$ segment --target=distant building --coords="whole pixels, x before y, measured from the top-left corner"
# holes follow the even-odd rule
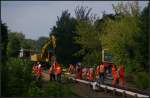
[[[22,58],[30,58],[34,51],[35,50],[28,49],[24,49],[22,47],[19,51],[19,57]]]
[[[103,49],[102,52],[102,62],[112,63],[112,57],[113,57],[111,52],[107,49]]]

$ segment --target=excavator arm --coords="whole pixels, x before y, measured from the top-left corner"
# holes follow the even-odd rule
[[[49,59],[49,53],[48,55],[47,53],[48,57],[45,58],[46,53],[46,51],[48,48],[48,46],[51,46],[54,50],[56,46],[56,39],[54,35],[51,35],[48,40],[44,45],[41,50],[41,59],[45,59],[44,58],[46,59],[47,62]]]
[[[49,53],[46,52],[49,46],[51,46],[54,50],[56,47],[56,39],[54,35],[51,35],[47,41],[46,41],[41,49],[41,53],[39,54],[35,54],[31,56],[31,60],[34,61],[44,61],[48,62],[49,60]]]
[[[44,56],[48,47],[50,44],[50,40],[48,40],[44,45],[41,50],[41,58],[42,60]]]
[[[44,56],[49,45],[50,46],[51,45],[54,50],[56,46],[56,39],[54,35],[51,35],[49,39],[44,45],[41,50],[41,58],[42,60]]]

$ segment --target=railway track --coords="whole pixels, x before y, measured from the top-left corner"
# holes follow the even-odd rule
[[[100,84],[96,83],[98,82],[91,82],[84,80],[75,79],[74,76],[76,75],[71,74],[69,76],[68,74],[68,79],[70,79],[77,82],[91,86],[91,89],[96,91],[96,90],[100,89],[104,89],[102,90],[106,93],[107,92],[108,94],[108,92],[113,94],[113,96],[117,95],[125,97],[129,97],[144,98],[150,98],[150,94],[149,96],[148,94],[136,89],[126,88],[113,87],[109,84],[108,83]],[[49,76],[48,73],[44,72],[42,72],[42,75],[45,77],[46,75],[47,79],[46,77],[45,79],[49,80]]]

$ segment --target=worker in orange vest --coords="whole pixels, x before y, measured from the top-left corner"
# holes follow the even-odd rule
[[[50,80],[53,80],[52,71],[52,66],[51,66],[48,71],[49,76]]]
[[[38,70],[38,66],[35,64],[34,66],[33,64],[32,71],[33,75],[33,79],[36,80],[37,78],[38,73],[37,75]]]
[[[40,77],[42,73],[42,69],[40,68],[38,68],[37,72],[37,76]]]
[[[118,75],[115,67],[113,63],[112,66],[112,72],[111,70],[113,78],[112,85],[113,86],[115,86],[118,80]]]
[[[54,61],[49,69],[48,74],[49,72],[50,78],[50,80],[56,80],[55,73],[56,61]]]
[[[71,64],[69,64],[68,73],[73,74],[75,71],[75,69],[73,65]]]
[[[85,68],[82,68],[82,78],[85,79],[87,78],[87,72],[88,68],[87,67],[83,67]]]
[[[77,63],[76,68],[76,79],[81,79],[82,77],[82,69],[79,63],[78,65]]]
[[[96,81],[100,82],[99,79],[99,66],[97,66],[95,71],[96,77]]]
[[[61,66],[57,63],[56,62],[55,73],[56,80],[60,81],[61,79],[61,75],[62,71]]]
[[[32,73],[35,74],[36,72],[36,70],[37,66],[35,65],[33,65],[32,69]]]
[[[36,74],[37,72],[37,79],[39,80],[41,78],[42,72],[41,66],[43,66],[39,63],[41,62],[38,62],[37,69]]]
[[[70,63],[67,70],[68,73],[72,73],[71,72],[72,65]]]
[[[120,63],[118,66],[118,70],[117,70],[119,77],[119,85],[120,87],[124,87],[125,83],[124,76],[124,69],[122,65]]]
[[[99,66],[98,70],[99,72],[99,77],[100,83],[103,83],[104,81],[104,77],[105,67],[103,63],[103,61]]]
[[[93,68],[89,68],[87,72],[87,80],[92,81],[94,80],[94,72]]]

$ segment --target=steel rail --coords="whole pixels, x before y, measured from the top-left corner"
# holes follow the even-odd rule
[[[97,86],[99,87],[113,91],[121,93],[124,95],[125,94],[136,97],[141,98],[150,98],[150,96],[138,93],[130,91],[117,88],[106,85],[102,84],[98,84],[97,82],[92,82],[84,80],[78,79],[73,78],[75,77],[68,77],[68,78],[73,80],[76,81],[86,84],[92,85],[92,89],[94,90],[98,89]]]

